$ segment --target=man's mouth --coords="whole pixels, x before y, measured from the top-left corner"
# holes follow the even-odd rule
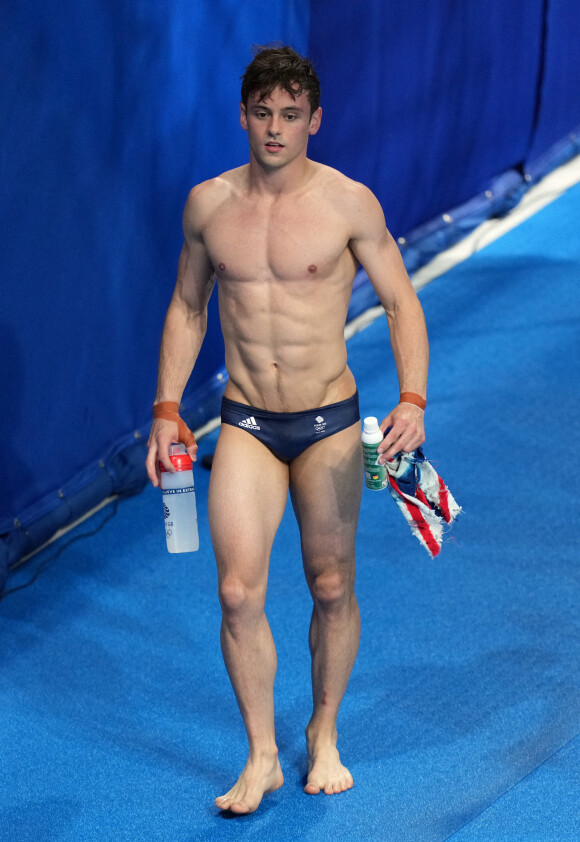
[[[265,145],[270,148],[283,148],[283,145],[277,142],[273,141],[268,141]]]

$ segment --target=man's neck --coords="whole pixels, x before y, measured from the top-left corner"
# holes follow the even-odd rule
[[[248,182],[249,189],[253,192],[274,195],[294,193],[303,188],[312,177],[313,171],[313,163],[305,156],[294,161],[283,167],[269,169],[262,166],[250,155]]]

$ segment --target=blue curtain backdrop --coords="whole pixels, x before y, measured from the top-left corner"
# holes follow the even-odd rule
[[[452,0],[391,2],[368,0],[364,3],[312,3],[310,52],[319,69],[324,95],[325,130],[313,138],[312,151],[316,157],[373,188],[385,210],[390,231],[397,237],[487,189],[491,180],[525,160],[534,113],[541,56],[543,0]]]
[[[312,141],[311,155],[368,184],[378,195],[410,269],[489,214],[504,212],[533,180],[578,150],[580,59],[575,42],[580,10],[575,0],[439,0],[344,2],[340,0],[196,0],[64,0],[56,6],[47,0],[22,0],[0,6],[0,59],[2,303],[0,311],[3,482],[0,500],[0,588],[8,567],[109,494],[136,492],[144,482],[143,462],[163,319],[171,294],[181,242],[180,216],[191,185],[247,160],[247,141],[239,126],[239,77],[251,57],[251,44],[282,40],[315,59],[323,84],[323,129]],[[223,380],[223,350],[216,308],[212,300],[207,340],[183,401],[186,418],[196,427],[216,413]],[[451,208],[454,224],[441,222]]]
[[[306,52],[310,4],[305,0],[274,0],[270,2],[227,0],[65,0],[57,5],[45,0],[23,0],[0,7],[1,53],[0,119],[2,124],[1,169],[2,304],[0,320],[3,479],[0,502],[0,551],[8,561],[30,551],[63,525],[112,492],[135,489],[143,480],[143,436],[149,426],[162,324],[173,286],[181,242],[181,214],[189,189],[196,183],[247,160],[246,139],[239,125],[239,78],[251,58],[251,44],[281,39]],[[208,338],[187,392],[200,417],[207,411],[208,385],[224,363],[215,305],[212,301]]]
[[[539,177],[561,160],[566,160],[571,145],[576,149],[580,149],[580,98],[579,94],[580,74],[580,52],[572,34],[579,31],[580,19],[580,8],[577,0],[550,0],[544,3],[544,45],[541,56],[541,83],[538,92],[533,130],[526,158],[526,169],[533,179]]]

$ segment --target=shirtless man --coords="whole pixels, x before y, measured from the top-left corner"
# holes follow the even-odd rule
[[[349,369],[343,331],[354,277],[359,261],[364,267],[386,312],[401,391],[409,393],[383,420],[382,462],[424,442],[423,410],[428,369],[428,345],[423,313],[376,198],[366,187],[307,157],[307,142],[320,128],[319,83],[311,64],[287,47],[262,49],[247,68],[242,87],[241,124],[249,137],[250,163],[192,188],[184,212],[184,241],[175,289],[164,324],[156,403],[180,400],[205,335],[208,303],[216,279],[228,375],[220,431],[213,462],[208,501],[211,535],[218,568],[222,651],[248,736],[249,760],[231,791],[215,800],[219,808],[240,814],[256,810],[264,794],[278,789],[284,783],[275,739],[273,689],[277,654],[264,610],[270,552],[289,492],[300,530],[304,572],[314,602],[309,638],[312,661],[313,712],[306,730],[308,774],[305,792],[336,794],[354,785],[337,752],[337,715],[358,650],[360,621],[354,589],[355,567],[354,550],[362,480],[361,433],[355,379]],[[171,415],[155,419],[149,439],[148,472],[153,485],[158,485],[157,460],[171,470],[167,446],[178,437],[176,421]],[[187,451],[195,458],[195,443]]]

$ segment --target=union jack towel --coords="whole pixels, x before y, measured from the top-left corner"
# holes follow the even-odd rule
[[[400,453],[386,464],[387,474],[385,485],[410,526],[413,533],[433,558],[441,551],[445,524],[451,525],[462,510],[449,491],[444,482],[420,449],[407,453]]]

